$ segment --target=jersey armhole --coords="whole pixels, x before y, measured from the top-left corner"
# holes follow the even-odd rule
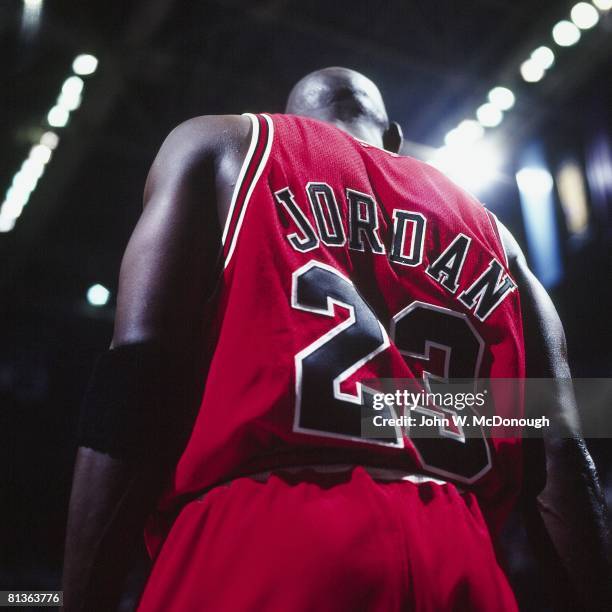
[[[485,210],[494,234],[496,237],[502,253],[504,258],[504,263],[507,269],[509,269],[509,262],[506,250],[501,236],[502,236],[499,226],[499,221],[496,215],[492,212],[486,208]]]
[[[273,140],[274,127],[271,117],[266,114],[259,114],[243,113],[251,122],[251,138],[248,150],[242,165],[233,191],[228,214],[222,234],[224,269],[228,266],[235,249],[238,237],[251,196],[256,185],[268,160]]]

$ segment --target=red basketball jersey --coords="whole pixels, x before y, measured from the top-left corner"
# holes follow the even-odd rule
[[[519,378],[524,376],[524,352],[519,297],[508,267],[494,217],[476,200],[428,164],[373,147],[326,123],[294,115],[248,115],[253,125],[250,147],[240,173],[223,233],[224,266],[216,298],[203,319],[213,352],[205,388],[193,431],[175,471],[172,486],[162,502],[162,509],[237,476],[285,466],[331,463],[364,464],[426,474],[476,490],[486,515],[496,521],[511,505],[520,484],[520,440],[460,440],[442,431],[439,445],[420,446],[404,432],[387,439],[362,439],[360,433],[364,380],[376,378],[421,378],[426,373],[448,378]],[[498,399],[495,410],[505,416],[522,416],[522,399],[517,392]]]

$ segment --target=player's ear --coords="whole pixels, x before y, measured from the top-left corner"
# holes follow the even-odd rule
[[[395,153],[399,153],[403,142],[403,136],[401,127],[397,122],[391,121],[388,127],[383,134],[383,145],[386,150]]]

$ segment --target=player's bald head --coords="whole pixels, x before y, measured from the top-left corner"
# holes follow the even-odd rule
[[[302,78],[293,88],[289,95],[286,108],[287,113],[310,117],[326,121],[338,121],[349,124],[359,121],[369,123],[382,132],[388,128],[389,123],[384,103],[378,87],[368,78],[356,71],[340,67],[331,67],[315,71]]]
[[[286,113],[314,118],[331,123],[359,138],[377,146],[382,146],[391,151],[396,152],[400,149],[402,140],[401,129],[397,123],[389,121],[381,93],[376,85],[361,73],[342,67],[330,67],[315,71],[305,76],[294,86],[289,95],[286,107]]]

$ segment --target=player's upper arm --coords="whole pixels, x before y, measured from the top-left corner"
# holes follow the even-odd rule
[[[144,193],[144,209],[126,249],[121,266],[113,346],[134,342],[151,341],[179,343],[193,334],[198,308],[206,296],[215,266],[220,234],[217,210],[218,186],[217,175],[223,154],[239,140],[247,137],[250,124],[247,118],[236,116],[217,116],[192,119],[176,127],[165,140],[149,172]]]
[[[569,377],[566,343],[563,327],[556,310],[547,292],[529,268],[522,250],[512,235],[503,225],[499,223],[503,241],[506,251],[511,272],[518,285],[523,316],[525,344],[527,359],[527,376],[533,378],[560,377]]]
[[[548,416],[554,420],[554,428],[558,433],[562,431],[568,435],[574,435],[578,430],[575,402],[571,388],[571,375],[567,355],[567,348],[564,330],[556,309],[547,292],[529,268],[522,250],[510,232],[500,223],[501,236],[507,253],[510,270],[519,289],[523,322],[527,378],[555,379],[559,382],[550,383],[551,398],[555,400],[544,405],[533,406],[539,410],[546,407],[550,409]],[[532,405],[527,397],[527,409]]]
[[[542,439],[528,438],[524,440],[523,483],[522,506],[528,534],[537,553],[546,564],[545,569],[553,578],[555,592],[561,592],[559,603],[572,610],[587,597],[594,602],[608,601],[609,565],[607,554],[607,522],[604,497],[598,479],[595,465],[579,432],[577,409],[570,376],[563,328],[554,306],[545,290],[528,268],[523,254],[509,231],[502,227],[502,238],[508,254],[510,267],[519,288],[523,316],[528,378],[548,378],[539,382],[528,381],[526,388],[526,406],[533,416],[548,416],[551,424],[543,429]],[[593,609],[610,609],[609,605],[600,607],[595,604]]]
[[[529,510],[546,485],[550,486],[564,476],[560,459],[567,451],[567,444],[574,445],[580,442],[577,411],[567,356],[566,340],[562,324],[552,301],[544,288],[529,268],[522,250],[510,232],[500,223],[499,225],[511,272],[518,287],[520,296],[525,346],[527,383],[525,390],[525,404],[526,416],[540,417],[545,416],[550,419],[550,427],[544,429],[542,439],[524,439],[523,499],[526,504],[525,508]],[[532,379],[548,379],[538,381]]]

